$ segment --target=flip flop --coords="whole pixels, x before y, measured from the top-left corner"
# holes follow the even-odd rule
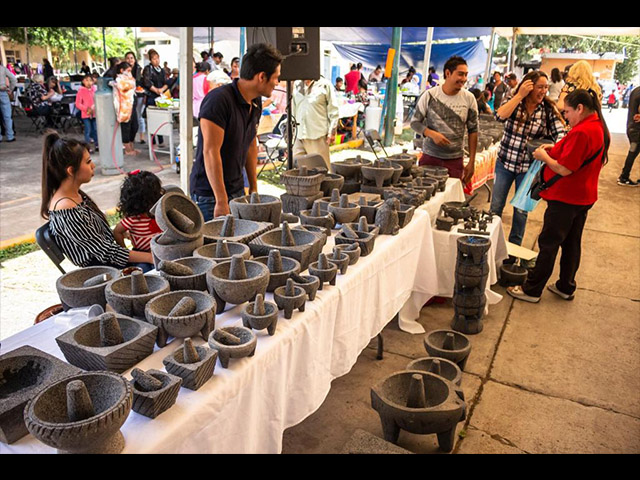
[[[514,287],[508,287],[507,292],[510,296],[514,298],[532,303],[537,303],[540,301],[540,297],[533,297],[528,295],[523,291],[521,286],[516,286]]]

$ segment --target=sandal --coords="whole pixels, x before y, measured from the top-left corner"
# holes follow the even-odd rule
[[[513,287],[508,287],[507,292],[510,296],[514,298],[532,303],[537,303],[540,301],[540,297],[533,297],[528,295],[523,291],[521,286],[515,286]]]

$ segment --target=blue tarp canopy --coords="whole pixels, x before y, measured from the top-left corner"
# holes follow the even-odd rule
[[[445,44],[432,44],[430,66],[435,66],[437,73],[442,74],[444,65],[447,59],[454,55],[459,55],[467,61],[470,77],[474,75],[483,74],[486,67],[487,53],[482,41],[475,41]],[[385,66],[387,52],[391,44],[381,45],[349,45],[337,43],[333,45],[342,57],[355,63],[359,62],[368,67],[373,68],[377,65]],[[412,65],[420,73],[423,69],[425,45],[408,45],[402,44],[400,54],[400,71],[405,71]]]

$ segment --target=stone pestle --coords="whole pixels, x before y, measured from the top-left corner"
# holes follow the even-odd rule
[[[256,296],[254,305],[253,310],[253,315],[258,316],[263,316],[267,313],[266,312],[264,301],[264,296],[261,294],[257,294]]]
[[[159,380],[151,375],[138,368],[134,368],[131,373],[136,383],[136,388],[141,391],[145,392],[149,392],[156,391],[162,388],[163,383]]]
[[[80,380],[72,380],[66,385],[67,411],[69,422],[79,422],[95,416],[95,410],[86,386],[84,382]]]
[[[339,203],[339,207],[342,208],[348,208],[349,206],[349,202],[348,195],[346,194],[342,194],[340,197]]]
[[[272,273],[280,273],[283,271],[282,258],[279,250],[269,250],[269,253],[267,263],[268,270]]]
[[[360,196],[358,204],[361,206],[367,206],[368,204],[366,197],[362,196]]]
[[[342,226],[342,231],[345,237],[351,239],[359,239],[358,235],[350,226],[346,224]]]
[[[109,274],[101,274],[96,276],[95,276],[86,280],[83,284],[83,287],[90,287],[99,285],[108,281],[112,279],[112,276]]]
[[[320,205],[318,202],[314,202],[312,207],[311,214],[312,217],[318,217],[322,216],[321,210],[320,209]]]
[[[326,254],[322,253],[319,255],[318,262],[318,269],[321,270],[328,270],[329,268],[328,260],[327,259]]]
[[[199,355],[191,339],[192,338],[185,338],[183,346],[183,363],[188,364],[196,363],[201,360]]]
[[[309,280],[305,278],[294,272],[290,276],[290,278],[294,280],[294,282],[298,283],[299,284],[304,284],[309,283]]]
[[[340,194],[339,189],[335,188],[332,191],[330,201],[331,203],[335,203],[340,201]]]
[[[167,215],[169,219],[177,229],[183,232],[187,233],[191,233],[195,230],[196,224],[187,216],[178,210],[173,208],[167,211]]]
[[[422,179],[420,178],[416,178],[414,181],[416,185],[417,186],[422,187],[423,185]]]
[[[117,319],[116,315],[110,312],[101,314],[97,317],[99,320],[99,327],[100,343],[101,347],[108,347],[118,345],[124,343],[124,338]]]
[[[292,278],[288,278],[286,284],[285,292],[285,296],[291,297],[295,296],[295,287],[294,282]]]
[[[296,245],[292,232],[287,221],[284,221],[282,225],[281,245],[284,246],[291,247]]]
[[[412,374],[410,381],[407,403],[407,408],[426,408],[426,401],[425,388],[424,383],[423,376],[419,374]]]
[[[299,175],[302,176],[308,176],[308,171],[306,166],[301,166],[299,169]]]
[[[455,335],[452,333],[447,333],[443,343],[443,349],[446,350],[454,350],[455,348],[454,339],[455,341]]]
[[[442,376],[441,369],[441,364],[439,360],[435,359],[434,359],[431,364],[430,369],[429,367],[429,372],[433,373],[437,375]]]
[[[167,317],[175,317],[191,315],[196,312],[197,308],[197,304],[193,298],[188,296],[184,296],[180,301],[178,301],[169,313]]]
[[[233,216],[234,215],[228,214],[230,215],[226,215],[223,224],[221,234],[222,237],[232,237],[234,233],[235,227],[235,220]]]
[[[242,344],[242,339],[239,337],[223,329],[218,329],[215,335],[216,340],[226,345],[238,345]]]
[[[341,254],[340,249],[339,249],[334,246],[333,250],[333,254],[331,258],[332,260],[336,260],[336,261],[340,260]]]
[[[148,294],[149,291],[146,279],[144,275],[141,271],[135,271],[130,275],[131,279],[131,295],[139,295]]]
[[[215,254],[217,258],[226,258],[230,257],[230,254],[227,243],[227,240],[218,240],[216,244],[216,252]]]
[[[364,216],[361,216],[359,220],[358,227],[358,231],[362,231],[368,233],[369,231],[369,226],[367,220],[368,219]]]
[[[189,276],[194,275],[193,269],[186,265],[181,264],[177,262],[169,260],[161,260],[158,265],[158,270],[162,271],[168,275],[177,276]]]
[[[261,203],[260,197],[258,193],[256,192],[252,192],[250,198],[250,203],[253,204],[257,204]]]
[[[243,256],[239,254],[231,256],[231,263],[229,273],[229,280],[243,280],[247,279],[247,271]]]

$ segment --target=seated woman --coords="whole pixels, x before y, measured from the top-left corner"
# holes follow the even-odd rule
[[[89,183],[94,174],[95,166],[92,161],[87,143],[73,139],[61,137],[57,132],[47,132],[44,142],[43,155],[41,216],[49,221],[49,228],[54,239],[67,257],[76,265],[82,267],[104,265],[123,268],[132,263],[153,263],[151,252],[131,251],[117,244],[105,216],[89,196],[80,189],[81,185]]]
[[[32,78],[29,88],[26,90],[26,94],[30,101],[35,112],[39,115],[45,117],[48,127],[53,127],[53,122],[51,118],[51,107],[49,103],[50,99],[56,94],[56,92],[48,89],[44,82],[44,77],[40,74],[35,74]]]

